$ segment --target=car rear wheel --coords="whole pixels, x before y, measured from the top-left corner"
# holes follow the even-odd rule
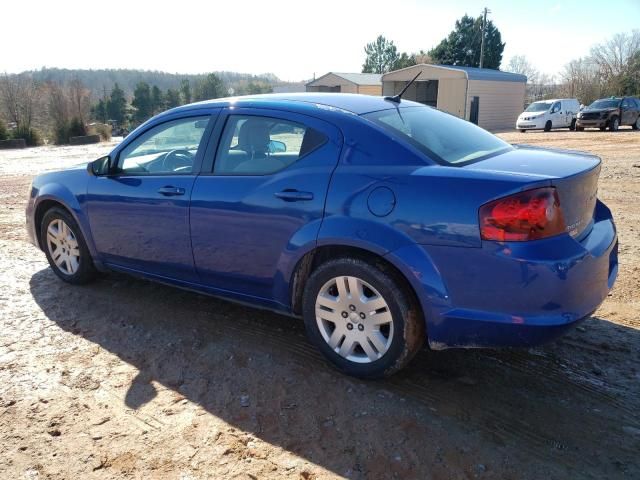
[[[619,125],[619,121],[618,117],[613,117],[610,121],[609,129],[613,132],[618,131]]]
[[[582,127],[576,126],[576,131],[584,131],[584,127]]]
[[[573,119],[570,124],[569,129],[570,131],[574,131],[576,128],[576,119]]]
[[[64,281],[74,284],[86,284],[95,277],[96,271],[85,241],[77,224],[71,215],[63,209],[57,208],[52,208],[45,213],[41,223],[40,239],[48,261],[55,274]]]
[[[605,126],[601,126],[603,127],[599,127],[600,132],[601,131],[605,131],[607,127]]]
[[[640,130],[640,114],[637,118],[635,123],[631,125],[634,130]]]
[[[550,131],[552,127],[552,123],[550,120],[545,123],[544,130],[546,132]]]
[[[362,378],[378,378],[388,376],[406,366],[425,341],[424,320],[420,314],[420,310],[408,289],[393,273],[383,266],[375,266],[362,260],[353,258],[340,258],[323,264],[311,274],[307,282],[303,299],[303,315],[308,336],[331,363],[344,373]]]

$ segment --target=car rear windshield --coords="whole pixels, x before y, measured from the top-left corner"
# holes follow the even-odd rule
[[[609,99],[607,100],[597,100],[592,103],[588,108],[594,109],[617,108],[618,108],[620,103],[620,99]]]
[[[398,135],[436,161],[443,164],[460,165],[474,161],[512,149],[510,145],[472,123],[429,107],[419,107],[397,108],[365,114],[363,117]]]
[[[552,104],[552,102],[534,102],[527,107],[525,111],[528,112],[538,112],[545,111],[549,110]]]

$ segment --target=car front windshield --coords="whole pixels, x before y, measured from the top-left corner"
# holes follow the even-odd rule
[[[445,164],[463,164],[512,149],[509,144],[470,122],[461,119],[448,114],[426,106],[420,107],[396,108],[364,114],[363,117],[398,135],[436,161]]]
[[[609,99],[605,100],[597,100],[587,107],[590,109],[598,109],[617,108],[619,107],[620,101],[619,99]]]
[[[540,112],[549,110],[552,104],[552,102],[535,102],[531,104],[526,108],[525,112]]]

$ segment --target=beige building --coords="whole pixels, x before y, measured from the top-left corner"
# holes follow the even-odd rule
[[[382,75],[383,95],[390,96],[398,94],[417,73],[421,72],[415,83],[411,85],[403,97],[434,107],[470,121],[488,130],[494,131],[514,128],[517,117],[523,111],[527,77],[522,75],[494,70],[465,67],[420,64]]]
[[[306,92],[329,92],[352,93],[379,96],[382,94],[381,74],[359,73],[340,73],[330,72],[306,84]]]

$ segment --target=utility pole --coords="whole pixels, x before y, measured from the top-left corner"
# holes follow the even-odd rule
[[[487,15],[489,11],[486,7],[485,7],[483,11],[482,33],[481,42],[481,47],[479,64],[479,68],[483,68],[483,62],[485,43],[485,36],[487,20]]]

